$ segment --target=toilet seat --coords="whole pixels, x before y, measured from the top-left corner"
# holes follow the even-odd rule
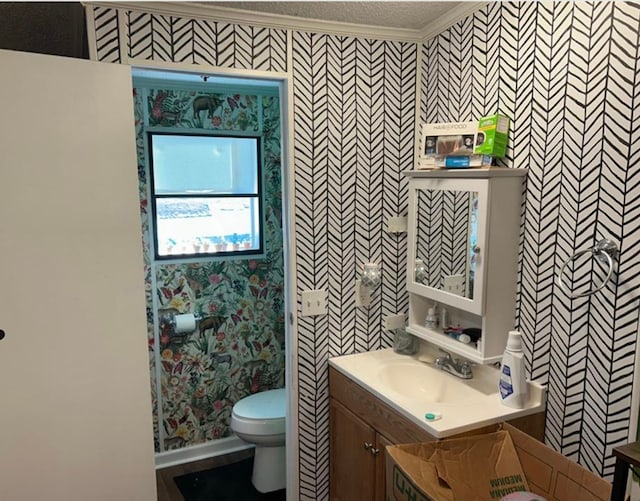
[[[231,421],[231,428],[238,433],[244,433],[256,435],[276,435],[285,433],[286,393],[286,389],[277,389],[258,393],[244,398],[237,402],[233,407]]]

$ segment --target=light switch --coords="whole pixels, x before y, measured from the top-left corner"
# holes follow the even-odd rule
[[[408,217],[389,217],[387,225],[387,231],[391,233],[407,232],[408,224]]]
[[[327,291],[323,290],[308,290],[301,293],[302,308],[301,315],[304,316],[309,316],[322,315],[327,313]]]

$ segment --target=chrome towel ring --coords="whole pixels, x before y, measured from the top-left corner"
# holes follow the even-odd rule
[[[602,239],[592,248],[580,251],[571,256],[562,266],[557,277],[557,282],[561,289],[571,298],[578,298],[592,295],[601,290],[609,281],[613,273],[614,261],[618,254],[618,248],[616,243],[609,239]],[[586,292],[580,293],[572,293],[570,289],[565,284],[562,279],[564,271],[568,264],[586,254],[590,254],[602,262],[608,264],[608,272],[602,283],[597,287]]]

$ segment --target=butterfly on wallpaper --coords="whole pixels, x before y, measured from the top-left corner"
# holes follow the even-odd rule
[[[183,370],[183,362],[181,361],[177,363],[173,369],[173,374],[182,374]]]
[[[238,107],[238,104],[236,100],[230,97],[227,97],[227,102],[230,107],[232,111]]]
[[[171,427],[171,430],[173,430],[177,429],[178,425],[178,422],[173,418],[170,417],[165,419],[166,423]]]
[[[234,325],[236,325],[242,321],[241,317],[236,314],[232,313],[231,316],[232,319],[234,323]]]
[[[266,288],[260,290],[258,287],[253,286],[249,286],[249,289],[252,295],[257,298],[266,299],[267,295],[268,292]]]
[[[155,98],[153,102],[152,112],[151,113],[152,117],[157,119],[161,119],[163,114],[162,108],[164,100],[167,98],[167,93],[159,92]]]

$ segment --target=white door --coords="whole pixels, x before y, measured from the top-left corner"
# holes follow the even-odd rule
[[[5,334],[0,343],[0,499],[7,501],[126,501],[156,500],[141,241],[130,69],[124,66],[0,50],[0,328]]]

